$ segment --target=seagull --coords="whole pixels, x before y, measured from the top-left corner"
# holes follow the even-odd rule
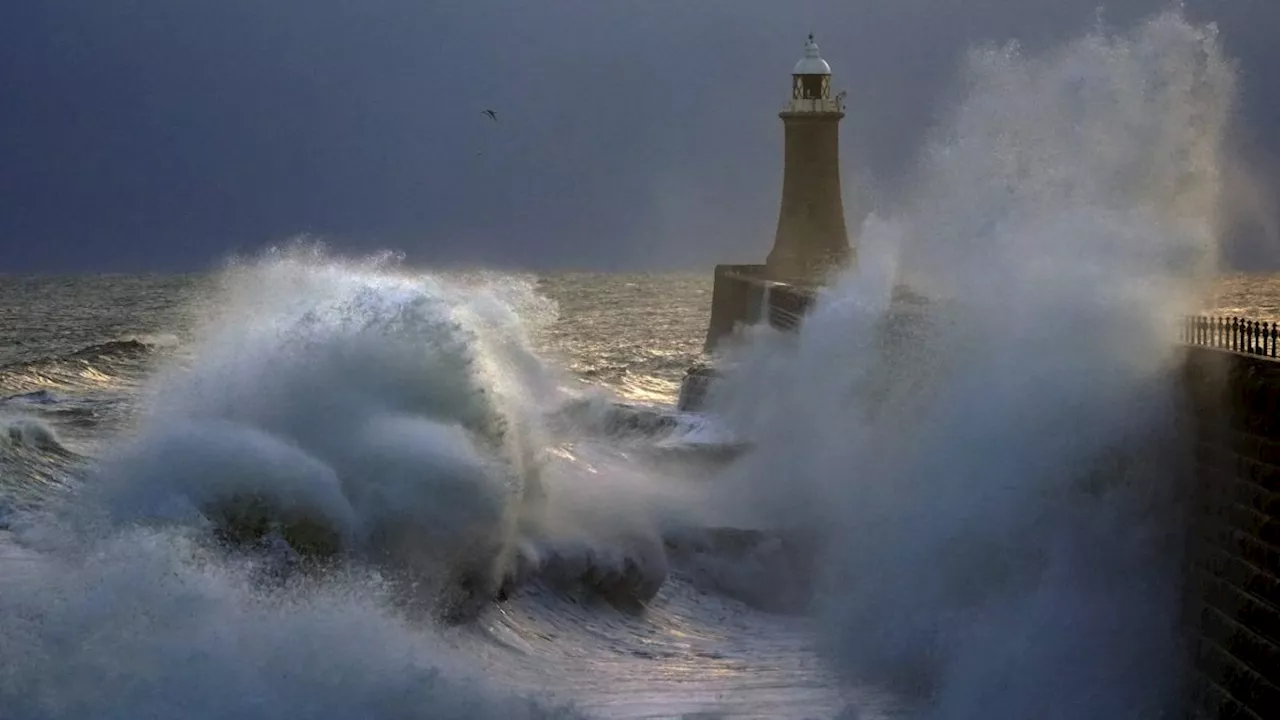
[[[491,119],[496,122],[496,115],[495,111],[488,109],[482,111],[482,114],[486,115]]]

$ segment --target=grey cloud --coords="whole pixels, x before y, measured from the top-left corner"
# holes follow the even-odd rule
[[[1016,38],[1034,48],[1077,34],[1094,22],[1096,2],[1083,0],[724,0],[412,2],[408,0],[224,0],[217,2],[47,0],[4,3],[0,19],[0,272],[202,268],[233,250],[246,250],[302,232],[318,233],[353,253],[387,247],[405,250],[414,262],[634,269],[696,266],[762,257],[770,243],[781,176],[779,107],[805,34],[814,30],[853,106],[843,132],[850,186],[893,188],[912,164],[922,136],[946,104],[961,53],[972,44]],[[1259,0],[1189,2],[1188,13],[1220,21],[1227,50],[1240,61],[1244,97],[1237,141],[1251,177],[1250,222],[1241,224],[1232,257],[1255,265],[1277,256],[1257,240],[1275,225],[1274,172],[1280,161],[1280,89],[1264,77],[1280,57],[1270,38],[1280,26],[1280,5]],[[1167,5],[1161,0],[1125,0],[1104,8],[1105,21],[1118,26]],[[480,114],[484,107],[498,110],[497,124]]]

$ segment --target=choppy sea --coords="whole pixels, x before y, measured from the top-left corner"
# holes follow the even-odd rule
[[[358,431],[360,403],[395,403],[437,383],[461,382],[442,373],[430,340],[419,346],[434,313],[482,312],[474,308],[431,306],[444,291],[432,280],[341,265],[243,270],[245,277],[190,276],[9,277],[0,279],[0,527],[80,493],[95,478],[87,469],[119,448],[164,441],[155,424],[171,421],[164,404],[188,403],[180,414],[260,417],[243,407],[219,410],[220,403],[274,403],[262,411],[277,428],[297,428],[298,419],[277,415],[350,413],[352,422],[320,423],[299,432],[320,448]],[[463,666],[457,671],[497,677],[500,685],[521,694],[611,717],[829,717],[845,704],[852,689],[835,681],[816,656],[816,637],[809,621],[752,607],[707,579],[706,567],[676,568],[642,616],[534,586],[483,611],[479,621],[442,632],[422,630],[449,652],[410,647],[399,660]],[[498,294],[521,311],[530,356],[556,370],[538,375],[594,411],[579,416],[574,439],[561,435],[553,445],[580,472],[661,472],[662,461],[628,459],[697,447],[700,428],[672,408],[683,372],[701,360],[711,292],[709,278],[697,274],[484,276],[453,278],[459,287],[498,287]],[[82,568],[38,567],[31,550],[0,529],[0,562],[4,563],[0,611],[48,613],[40,622],[68,622],[66,646],[44,658],[41,672],[85,672],[76,682],[95,693],[111,693],[110,676],[128,676],[134,692],[191,692],[190,688],[146,688],[169,671],[152,665],[193,662],[191,653],[218,653],[201,647],[203,633],[227,635],[220,642],[256,642],[233,636],[258,631],[243,608],[194,608],[195,615],[154,628],[154,604],[192,601],[148,574],[155,569],[108,557],[103,572],[120,573],[124,582],[158,583],[139,598]],[[195,474],[197,481],[222,482],[184,463],[210,462],[207,453],[240,452],[210,426],[147,459],[147,473]],[[1222,283],[1217,302],[1222,312],[1268,320],[1278,318],[1280,283],[1271,277],[1232,277]],[[306,623],[391,623],[377,606],[382,600],[344,600],[327,620],[299,620],[297,637],[276,637],[272,642],[301,643],[287,653],[305,653],[309,632],[333,632]],[[42,642],[20,637],[21,623],[0,621],[8,664],[38,665],[13,653],[52,653]],[[340,685],[348,662],[368,662],[381,654],[354,641],[314,652],[351,652],[353,657],[319,664]],[[277,659],[246,654],[244,672],[286,672]],[[112,638],[104,625],[133,627],[133,632],[175,633],[174,638]],[[93,696],[40,699],[87,711],[100,705]],[[159,486],[135,488],[132,502],[153,501],[169,478],[146,480]],[[352,406],[313,395],[366,393]],[[423,353],[410,368],[382,350]],[[204,657],[212,674],[241,659]],[[439,469],[429,461],[410,458],[409,467],[425,474]],[[26,569],[42,576],[15,597]],[[205,570],[184,568],[220,592],[231,592],[204,576]],[[864,712],[874,712],[875,693],[863,693]],[[245,283],[278,283],[289,288],[246,288]],[[232,604],[269,602],[250,593]],[[451,508],[420,511],[415,523]],[[388,348],[347,346],[347,343],[387,343]],[[375,619],[345,617],[347,613],[375,613]],[[67,690],[48,678],[50,693]],[[406,383],[370,390],[369,383]]]
[[[350,266],[283,262],[219,276],[6,277],[0,284],[0,529],[86,492],[98,463],[124,462],[134,473],[157,474],[128,491],[131,503],[163,502],[167,482],[227,482],[217,473],[256,473],[253,462],[224,468],[212,454],[254,453],[219,435],[223,419],[256,423],[319,455],[387,415],[467,413],[431,396],[469,381],[436,352],[455,339],[465,361],[508,363],[493,384],[532,381],[514,374],[530,371],[557,397],[534,414],[570,403],[575,440],[562,436],[551,442],[560,461],[582,473],[641,472],[681,449],[680,432],[695,436],[700,428],[680,424],[672,407],[683,372],[699,360],[710,304],[710,282],[699,275],[461,276],[441,281],[484,290],[445,289],[431,277]],[[437,633],[425,619],[422,632],[452,651],[411,649],[426,667],[452,662],[493,678],[514,693],[613,717],[674,717],[708,710],[747,718],[826,714],[839,706],[839,695],[814,656],[804,619],[767,614],[714,591],[716,581],[697,583],[675,570],[642,616],[534,586],[488,608],[478,621]],[[205,653],[199,633],[253,633],[236,608],[178,620],[167,631],[151,628],[154,604],[184,603],[184,593],[153,578],[124,578],[150,570],[120,559],[121,582],[157,583],[136,599],[77,577],[71,569],[46,567],[8,530],[0,530],[0,613],[43,613],[40,622],[78,624],[41,672],[81,673],[94,694],[115,692],[108,677],[139,673],[158,683],[153,665],[191,662],[190,653]],[[432,459],[433,430],[407,426],[384,430],[388,438],[404,432],[408,448],[356,448],[352,454],[383,451],[393,460],[341,457],[331,465],[391,463],[393,473],[445,473]],[[12,615],[0,625],[9,677],[35,671],[41,661],[16,659],[14,653],[51,653]],[[457,499],[409,476],[401,481],[424,495],[405,502],[435,506],[414,511],[408,522],[427,523],[469,508],[440,507]],[[0,690],[12,702],[55,702],[93,714],[109,706],[92,697],[45,698],[9,684]],[[325,669],[340,686],[348,663],[368,663],[377,650],[357,647],[316,647],[315,652],[351,652]],[[108,626],[141,624],[168,637],[101,640]],[[434,322],[469,324],[483,337],[432,338]],[[376,616],[329,619],[334,623],[393,622],[352,600],[341,612]],[[164,434],[175,402],[192,435],[176,440]],[[249,652],[244,672],[286,672]],[[512,361],[497,344],[527,342],[528,359]],[[307,653],[308,633],[332,630],[301,627],[288,653]],[[119,460],[120,449],[140,447],[159,456]],[[515,307],[522,317],[478,318],[473,314]],[[347,417],[307,425],[324,412]],[[19,589],[25,570],[43,576]],[[518,321],[520,329],[494,329],[492,325]],[[251,592],[236,602],[268,602]],[[640,500],[625,513],[648,513]],[[262,464],[288,462],[269,453]],[[656,452],[653,462],[627,459]],[[205,416],[219,416],[218,423],[198,424]],[[46,677],[55,694],[67,691]],[[519,369],[526,360],[546,367]]]

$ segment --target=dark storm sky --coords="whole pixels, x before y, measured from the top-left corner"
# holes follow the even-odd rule
[[[196,269],[302,232],[325,236],[346,252],[403,249],[413,262],[614,269],[690,267],[762,258],[771,241],[781,177],[781,125],[776,116],[806,33],[813,29],[852,105],[842,135],[846,183],[890,184],[908,168],[954,77],[960,52],[973,43],[1017,38],[1032,48],[1078,34],[1095,20],[1095,0],[204,0],[0,0],[0,273]],[[1263,229],[1275,220],[1280,159],[1280,2],[1273,0],[1188,0],[1191,16],[1218,20],[1227,52],[1241,63],[1242,106],[1234,141],[1250,161],[1254,195],[1235,204],[1255,210],[1237,230],[1231,257],[1252,267],[1280,256]],[[1169,4],[1164,0],[1117,0],[1106,5],[1104,18],[1117,27]],[[496,125],[480,114],[485,107],[499,112]]]

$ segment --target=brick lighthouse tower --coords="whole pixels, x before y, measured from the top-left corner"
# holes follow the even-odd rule
[[[839,165],[838,127],[843,116],[843,93],[832,98],[830,65],[821,58],[818,46],[810,34],[802,58],[793,69],[791,99],[780,115],[785,129],[784,181],[779,219],[773,247],[767,258],[766,273],[768,279],[799,284],[810,284],[821,281],[830,271],[854,260],[847,235],[842,199]]]

